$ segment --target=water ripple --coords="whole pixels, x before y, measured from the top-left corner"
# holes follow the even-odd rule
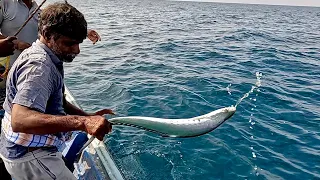
[[[164,1],[106,1],[96,0],[84,1],[68,0],[85,14],[89,27],[98,31],[102,37],[102,41],[93,46],[87,39],[81,46],[81,53],[74,62],[66,65],[66,81],[81,105],[90,112],[101,108],[113,108],[119,116],[134,115],[170,118],[186,118],[200,115],[221,107],[233,105],[256,83],[255,72],[263,72],[262,86],[241,102],[234,117],[213,132],[196,138],[186,139],[177,139],[163,138],[148,132],[130,127],[114,127],[114,132],[106,137],[105,141],[116,162],[127,179],[300,179],[320,179],[319,155],[320,123],[319,103],[320,91],[320,57],[319,8],[204,3]]]

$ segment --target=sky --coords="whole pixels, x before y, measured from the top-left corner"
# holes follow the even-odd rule
[[[192,1],[197,1],[212,2],[216,2],[233,3],[240,3],[257,4],[264,4],[281,5],[285,5],[302,6],[315,6],[320,7],[320,0],[189,0]]]

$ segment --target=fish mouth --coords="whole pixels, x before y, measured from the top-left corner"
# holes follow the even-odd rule
[[[229,113],[229,115],[224,119],[226,120],[233,116],[236,111],[236,107],[232,106],[227,108],[226,109],[227,113]]]
[[[236,110],[236,107],[232,106],[231,106],[226,109],[230,112],[234,112],[232,113],[234,114]]]

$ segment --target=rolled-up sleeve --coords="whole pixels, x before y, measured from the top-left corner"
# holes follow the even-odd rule
[[[51,94],[54,90],[54,84],[53,79],[54,79],[52,71],[52,67],[49,66],[40,61],[31,61],[33,62],[22,66],[19,70],[17,74],[17,92],[15,98],[14,96],[13,104],[17,104],[31,108],[37,110],[41,112],[45,112],[47,103],[49,99]]]

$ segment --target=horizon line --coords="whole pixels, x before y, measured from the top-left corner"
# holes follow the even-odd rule
[[[263,5],[278,6],[301,7],[305,7],[320,8],[320,5],[307,5],[291,4],[274,4],[260,3],[256,3],[240,2],[226,2],[218,1],[202,0],[168,0],[171,1],[177,1],[184,2],[182,1],[189,2],[200,2],[213,3],[230,4],[240,4],[257,5]]]

